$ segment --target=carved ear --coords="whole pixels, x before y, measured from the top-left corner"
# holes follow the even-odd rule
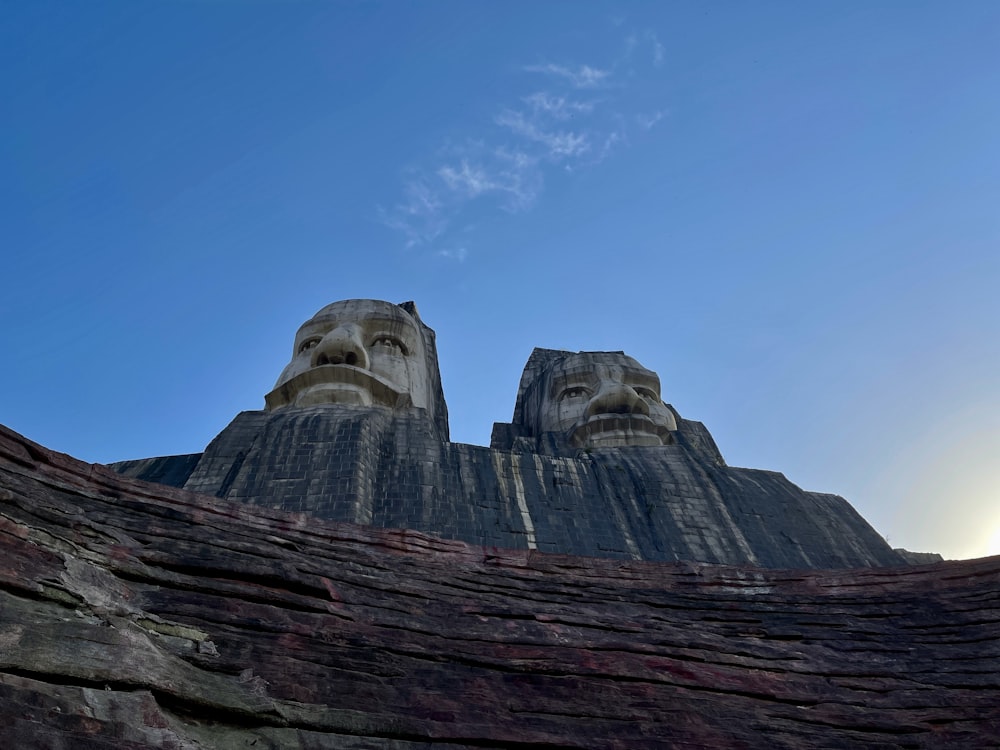
[[[414,301],[406,301],[397,305],[420,322],[420,316]]]

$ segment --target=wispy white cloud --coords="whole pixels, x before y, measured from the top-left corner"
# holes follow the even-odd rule
[[[443,204],[437,192],[428,186],[424,180],[419,178],[408,181],[404,186],[404,200],[396,204],[390,209],[379,207],[380,218],[385,225],[402,233],[407,237],[406,247],[432,242],[446,229],[447,221],[442,215]]]
[[[535,143],[540,144],[545,148],[547,157],[556,160],[580,155],[589,150],[590,146],[587,136],[581,133],[566,131],[552,132],[544,130],[538,125],[536,121],[526,116],[523,112],[514,110],[505,110],[496,116],[496,123],[509,129],[515,134]]]
[[[421,181],[416,181],[409,184],[406,191],[407,201],[403,207],[405,212],[411,215],[419,216],[437,213],[441,207],[441,203],[438,194]]]
[[[606,135],[600,151],[597,156],[598,161],[602,161],[608,157],[614,149],[624,142],[624,137],[621,131],[615,130]]]
[[[437,174],[445,183],[449,189],[462,193],[469,198],[475,198],[483,193],[498,189],[498,184],[482,167],[470,166],[469,162],[463,159],[458,168],[448,165],[444,165],[438,169]]]
[[[623,59],[627,61],[640,54],[652,63],[654,67],[660,67],[664,64],[666,56],[666,50],[655,31],[648,29],[640,33],[634,31],[627,36],[624,41],[625,50]]]
[[[529,105],[533,112],[546,115],[556,120],[566,120],[578,116],[585,116],[593,112],[596,102],[571,100],[561,96],[554,95],[548,92],[540,91],[523,98],[524,102]]]
[[[562,65],[548,63],[550,64],[524,66],[525,72],[539,73],[565,80],[575,88],[580,89],[596,88],[606,84],[612,75],[610,70],[595,68],[585,64],[574,68]]]
[[[501,210],[510,213],[524,212],[536,203],[550,174],[571,174],[596,165],[620,149],[630,145],[629,133],[651,129],[665,114],[661,111],[639,111],[630,103],[639,101],[628,90],[643,83],[635,72],[641,64],[648,70],[662,64],[666,53],[653,31],[634,32],[625,38],[626,55],[609,66],[549,63],[523,66],[520,71],[548,78],[547,85],[498,104],[491,120],[482,122],[477,133],[458,145],[451,143],[423,161],[423,166],[412,170],[404,182],[402,199],[389,209],[378,209],[383,224],[404,234],[407,246],[438,245],[435,255],[462,263],[468,256],[469,233],[461,231],[475,211]]]
[[[514,213],[529,208],[542,190],[542,172],[537,158],[518,149],[509,149],[500,147],[493,152],[508,198],[503,207],[507,211]]]
[[[517,212],[532,206],[542,188],[543,178],[538,159],[520,150],[500,147],[495,150],[492,155],[496,159],[497,170],[508,199],[503,208],[510,212]]]
[[[665,116],[663,112],[659,110],[650,114],[639,114],[635,115],[635,122],[644,130],[649,130],[657,124]]]
[[[463,203],[488,194],[496,194],[502,198],[502,208],[512,212],[523,210],[532,204],[541,187],[541,177],[538,160],[519,150],[510,150],[500,147],[489,150],[481,143],[472,143],[460,149],[451,149],[460,153],[456,155],[457,163],[447,163],[438,168],[436,174],[450,193],[446,196],[454,203]]]
[[[665,60],[665,49],[663,45],[659,40],[655,32],[647,31],[646,34],[651,45],[652,53],[652,58],[654,66],[658,67],[662,66]]]
[[[436,252],[436,256],[461,263],[464,262],[468,254],[467,248],[463,247],[457,247],[459,248],[447,249],[443,249]]]

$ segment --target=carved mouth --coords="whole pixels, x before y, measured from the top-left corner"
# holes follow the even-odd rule
[[[579,448],[590,447],[641,446],[669,445],[674,441],[667,426],[655,422],[645,415],[633,414],[599,414],[580,424],[571,431],[569,438],[572,445]]]
[[[346,364],[323,364],[302,372],[274,389],[264,397],[267,410],[274,410],[288,405],[307,406],[321,404],[382,405],[394,408],[400,408],[410,405],[410,395],[400,392],[394,385],[376,375],[369,370]]]

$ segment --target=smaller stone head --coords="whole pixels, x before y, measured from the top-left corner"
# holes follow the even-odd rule
[[[657,446],[673,443],[671,433],[677,429],[675,414],[661,399],[659,377],[622,352],[585,352],[575,353],[536,349],[524,371],[514,421],[523,433],[535,437],[548,433],[558,434],[570,447],[585,448],[631,446]]]
[[[265,398],[266,410],[332,404],[399,409],[414,407],[426,410],[447,433],[447,414],[441,389],[433,331],[422,323],[413,303],[395,304],[378,300],[359,299],[335,302],[324,307],[300,327],[295,339],[292,359],[279,376],[274,388]]]

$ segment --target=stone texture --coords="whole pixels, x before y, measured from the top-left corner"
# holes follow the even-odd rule
[[[902,557],[908,564],[921,565],[943,561],[943,557],[939,553],[914,552],[901,548],[895,548],[894,551]]]
[[[427,419],[387,410],[330,405],[276,412],[244,412],[212,442],[183,484],[184,488],[246,503],[313,514],[319,518],[417,530],[476,544],[628,559],[684,560],[769,567],[853,567],[903,564],[902,560],[842,497],[802,491],[779,473],[726,467],[691,445],[681,425],[674,445],[654,447],[609,448],[567,456],[526,451],[508,451],[440,441]],[[129,475],[152,480],[166,475],[163,458],[148,464],[137,462],[115,466]],[[178,457],[177,464],[191,465],[188,457]]]
[[[266,410],[243,412],[201,454],[114,463],[121,474],[255,505],[311,514],[318,518],[416,530],[480,545],[636,560],[685,560],[739,565],[822,568],[897,565],[905,563],[843,498],[801,490],[779,473],[728,467],[704,424],[685,419],[661,398],[659,377],[622,352],[568,352],[536,348],[525,366],[511,423],[497,423],[489,448],[450,442],[433,331],[422,322],[413,303],[394,304],[375,300],[348,300],[327,305],[298,330],[290,361],[266,398]]]
[[[615,748],[979,748],[1000,746],[1000,558],[881,569],[785,570],[577,557],[477,546],[418,533],[320,520],[312,515],[229,501],[136,480],[54,453],[0,428],[0,746],[14,748],[349,748],[482,747]]]

